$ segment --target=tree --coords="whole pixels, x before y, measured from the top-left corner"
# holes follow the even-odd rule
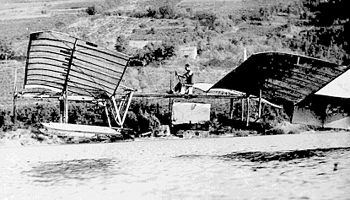
[[[86,9],[86,13],[89,15],[95,15],[97,12],[97,10],[95,6],[90,6]]]
[[[159,12],[161,16],[161,18],[168,18],[168,19],[176,17],[175,16],[175,12],[173,8],[169,5],[166,5],[159,7]]]
[[[202,26],[204,26],[208,27],[209,30],[214,30],[215,28],[214,23],[217,18],[217,16],[213,13],[201,12],[199,12],[195,14],[194,19],[197,19]]]
[[[11,47],[11,44],[4,40],[0,40],[0,60],[3,60],[8,59],[14,56],[15,54],[15,53]]]
[[[124,52],[126,51],[127,41],[126,37],[123,35],[119,35],[116,40],[115,49],[120,52]]]

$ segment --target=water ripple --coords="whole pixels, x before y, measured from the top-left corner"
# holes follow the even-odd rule
[[[207,158],[220,158],[226,160],[242,161],[259,162],[282,161],[290,161],[294,160],[293,164],[297,164],[300,163],[299,159],[303,159],[312,158],[320,164],[326,162],[320,158],[327,156],[325,155],[335,152],[339,154],[343,153],[345,151],[349,151],[350,147],[340,147],[338,148],[327,148],[307,149],[303,150],[283,151],[265,152],[259,151],[237,152],[233,152],[228,154],[222,155],[209,155],[189,154],[176,156],[175,158],[186,158],[190,159]],[[314,157],[319,157],[315,159]]]
[[[265,152],[258,151],[248,152],[235,152],[228,154],[220,156],[218,156],[226,160],[246,161],[255,162],[260,162],[281,161],[288,161],[298,159],[302,159],[314,157],[324,157],[327,153],[350,150],[350,147],[345,147],[347,148],[329,148],[321,149],[323,148],[313,149],[297,150],[291,151],[287,151]],[[322,160],[321,163],[323,162]]]
[[[38,183],[45,183],[54,184],[62,182],[66,182],[70,180],[77,180],[81,181],[98,177],[102,175],[107,173],[111,173],[115,167],[118,163],[118,162],[112,159],[103,158],[101,159],[85,159],[62,161],[46,162],[42,162],[31,169],[27,171],[23,171],[22,174],[26,175],[32,178],[32,181]]]

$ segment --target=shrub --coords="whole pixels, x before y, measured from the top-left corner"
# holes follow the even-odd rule
[[[202,12],[198,12],[194,15],[193,19],[195,19],[199,21],[202,26],[204,26],[208,27],[209,30],[214,30],[215,28],[214,23],[217,18],[217,16],[213,13]]]
[[[51,122],[49,121],[58,122],[59,120],[59,110],[58,105],[49,103],[37,103],[33,105],[28,105],[22,106],[17,108],[17,119],[19,122],[23,122],[25,126],[35,125],[35,124],[43,122]]]
[[[146,12],[147,13],[146,16],[151,18],[155,18],[157,13],[157,10],[156,10],[152,8],[148,8]]]
[[[97,10],[95,6],[90,6],[86,9],[86,13],[89,15],[95,15],[97,12]]]
[[[7,110],[1,110],[0,115],[0,125],[1,131],[8,131],[15,130],[16,128],[16,127],[12,122],[11,118],[12,118],[11,112]]]
[[[2,40],[1,38],[0,43],[0,60],[5,60],[6,58],[8,59],[12,58],[15,54],[14,50],[12,48],[10,43],[5,40]]]
[[[134,55],[130,62],[131,67],[132,66],[139,66],[140,62],[143,65],[147,65],[154,62],[159,62],[170,58],[174,56],[175,56],[175,51],[176,47],[173,43],[168,41],[169,42],[164,42],[160,44],[155,44],[151,43],[145,46],[142,50],[138,50]]]
[[[115,46],[114,46],[116,50],[120,52],[124,52],[126,51],[127,41],[126,37],[123,35],[119,35],[116,40]]]
[[[159,13],[161,17],[161,18],[165,18],[169,19],[171,18],[175,18],[175,12],[173,8],[174,7],[172,7],[169,5],[166,5],[159,7]]]

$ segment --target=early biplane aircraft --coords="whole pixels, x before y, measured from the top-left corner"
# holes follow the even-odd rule
[[[25,69],[24,92],[24,96],[39,97],[43,94],[37,92],[41,89],[53,91],[48,97],[57,97],[60,102],[60,123],[43,123],[44,127],[53,132],[64,135],[69,134],[84,136],[92,136],[98,134],[103,134],[108,135],[119,134],[118,130],[112,127],[110,118],[114,120],[118,124],[119,128],[123,126],[133,93],[133,90],[127,90],[116,98],[117,92],[129,61],[129,57],[122,53],[105,49],[95,44],[81,40],[75,37],[61,33],[52,31],[31,33],[30,36]],[[90,126],[84,125],[68,124],[68,100],[86,100],[98,102],[100,105],[104,106],[108,121],[109,127]]]

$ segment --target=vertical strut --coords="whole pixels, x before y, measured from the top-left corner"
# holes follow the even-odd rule
[[[116,100],[114,96],[112,96],[112,102],[116,113],[114,117],[116,121],[118,124],[118,125],[122,126],[122,121],[120,115],[120,111],[116,103]]]
[[[60,100],[60,118],[61,116],[60,122],[67,123],[68,123],[68,86],[69,76],[71,68],[73,62],[74,54],[76,48],[77,40],[79,39],[75,39],[75,40],[72,51],[71,52],[68,64],[66,75],[65,82],[63,86],[62,93],[62,97]]]
[[[258,118],[260,119],[261,118],[262,110],[262,91],[260,88],[259,93],[259,98],[258,113]]]
[[[247,102],[247,111],[246,122],[246,126],[249,126],[250,114],[250,101],[249,94],[246,100]]]
[[[124,116],[123,117],[121,126],[123,126],[124,123],[127,115],[127,112],[131,103],[131,102],[134,92],[132,92],[134,91],[130,92],[128,96],[127,103],[124,113]]]

